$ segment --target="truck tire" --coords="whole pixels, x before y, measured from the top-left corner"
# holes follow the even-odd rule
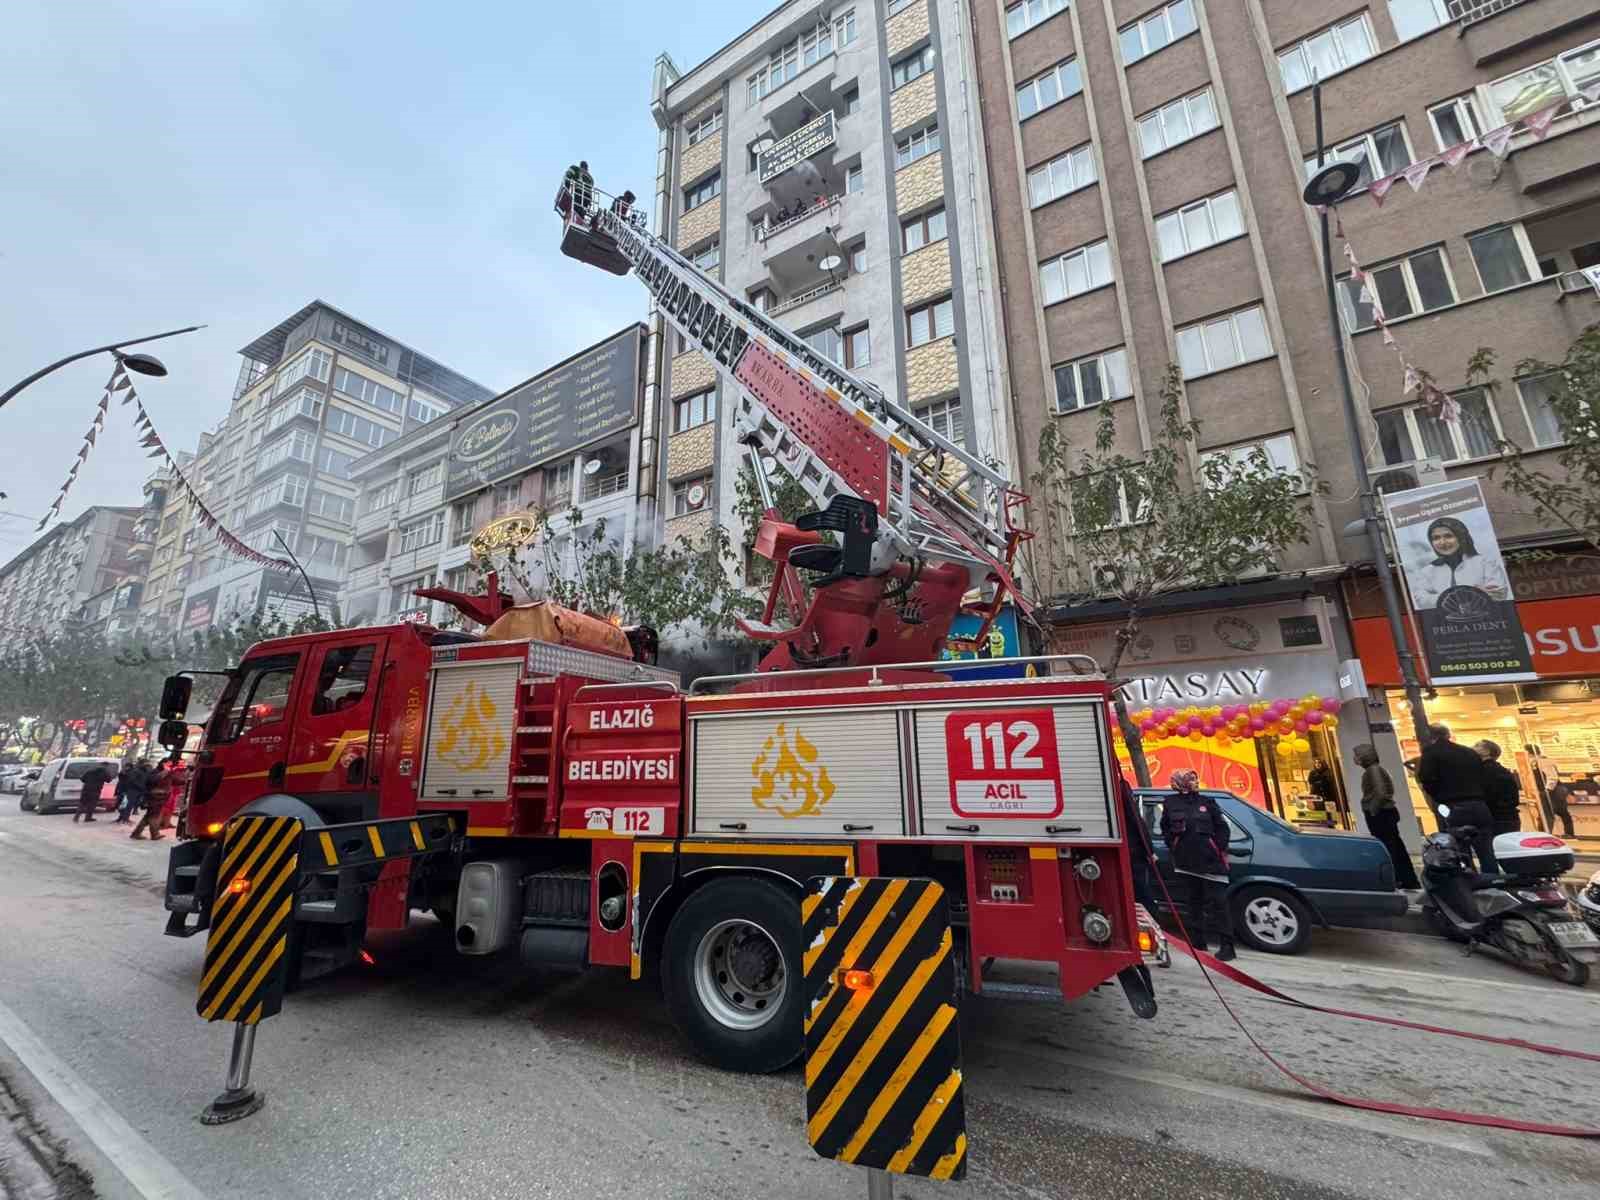
[[[692,894],[675,915],[666,936],[663,954],[663,990],[675,1023],[698,1055],[721,1069],[749,1073],[771,1073],[792,1064],[803,1050],[801,932],[799,906],[794,895],[765,880],[735,877],[711,883]]]

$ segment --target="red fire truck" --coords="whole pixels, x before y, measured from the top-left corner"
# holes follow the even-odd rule
[[[254,646],[231,673],[207,723],[167,884],[168,933],[185,937],[208,927],[226,822],[241,813],[288,815],[325,834],[326,863],[253,864],[253,872],[301,871],[290,949],[293,976],[304,979],[355,959],[370,932],[403,928],[422,910],[452,929],[461,954],[518,953],[525,962],[614,967],[659,977],[675,1021],[700,1055],[727,1068],[768,1072],[794,1061],[802,1047],[800,896],[808,878],[835,874],[938,879],[952,900],[957,975],[973,993],[1075,997],[1116,978],[1141,1017],[1156,1010],[1142,963],[1108,720],[1109,687],[1089,659],[1032,659],[1042,676],[975,680],[952,678],[938,659],[958,611],[991,618],[1005,601],[1027,607],[1011,582],[1017,498],[1005,478],[727,293],[623,213],[594,211],[562,195],[565,251],[609,269],[636,270],[669,320],[702,348],[738,401],[737,423],[765,495],[771,458],[810,490],[818,510],[786,523],[769,504],[756,546],[776,567],[764,613],[745,632],[772,645],[755,674],[681,681],[652,663],[647,637],[628,644],[602,623],[554,611],[541,636],[519,636],[494,577],[485,596],[425,590],[489,627],[481,637],[407,623],[277,639]],[[894,947],[893,886],[866,911],[843,914],[870,946]],[[180,737],[189,681],[174,676],[163,699],[164,739]],[[1025,960],[1054,970],[1049,986],[994,978],[994,960]],[[394,847],[395,820],[408,819],[412,846]]]

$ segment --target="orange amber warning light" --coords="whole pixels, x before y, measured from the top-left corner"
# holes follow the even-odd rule
[[[250,880],[246,877],[238,876],[229,881],[228,890],[231,894],[237,895],[241,895],[248,891],[250,887]]]
[[[871,971],[856,969],[849,969],[842,972],[842,983],[848,989],[854,991],[871,991],[874,986],[874,979]]]

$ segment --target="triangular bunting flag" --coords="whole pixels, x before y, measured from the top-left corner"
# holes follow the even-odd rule
[[[98,407],[101,413],[105,413],[108,409],[111,396],[111,392],[107,391],[101,397]]]
[[[141,445],[148,447],[157,447],[162,445],[161,440],[156,432],[152,429],[141,438]]]
[[[1369,276],[1359,265],[1354,265],[1351,274],[1351,278],[1355,281],[1363,285],[1367,283]],[[1354,256],[1352,255],[1350,260],[1354,263]]]
[[[85,449],[94,446],[97,434],[97,427],[91,426],[85,436]]]
[[[1515,129],[1515,124],[1502,126],[1483,135],[1480,140],[1483,147],[1491,151],[1498,158],[1503,158],[1508,151]]]
[[[1400,174],[1410,186],[1414,192],[1419,191],[1428,174],[1434,165],[1434,159],[1424,159],[1411,165]]]
[[[1586,86],[1580,90],[1580,94],[1588,103],[1600,103],[1600,79]]]
[[[1388,176],[1372,181],[1368,189],[1376,204],[1380,206],[1388,193],[1394,185],[1398,177],[1394,176]]]
[[[1411,365],[1406,363],[1403,381],[1403,393],[1409,393],[1417,388],[1421,381],[1416,369]]]
[[[1448,148],[1439,156],[1442,161],[1454,171],[1473,151],[1479,148],[1478,140],[1475,138],[1468,141],[1458,143]]]
[[[123,372],[119,366],[118,370],[114,373],[112,382],[109,386],[108,390],[119,391],[132,388],[132,380]]]
[[[1543,140],[1547,134],[1562,104],[1548,106],[1526,118],[1526,127],[1536,141]]]
[[[1384,345],[1391,347],[1396,346],[1396,340],[1386,325],[1381,330],[1381,338]]]
[[[147,453],[147,458],[161,458],[166,456],[166,450],[162,447],[158,446]]]
[[[1359,269],[1359,265],[1352,246],[1346,241],[1343,246],[1343,255],[1353,268]]]

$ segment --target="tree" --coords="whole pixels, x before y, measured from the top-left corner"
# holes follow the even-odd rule
[[[743,545],[753,547],[765,510],[753,468],[745,461],[735,479],[735,510],[743,529]],[[770,472],[768,481],[772,484],[774,504],[781,519],[792,523],[800,514],[813,511],[815,505],[810,495],[796,480],[780,467]],[[770,583],[775,566],[766,558],[751,553],[746,578],[750,584],[764,587]],[[824,532],[824,540],[832,540],[833,534]]]
[[[1537,377],[1534,386],[1540,387],[1563,443],[1553,456],[1560,473],[1530,465],[1521,446],[1504,438],[1498,443],[1505,460],[1489,472],[1491,479],[1499,472],[1508,491],[1531,504],[1561,528],[1572,530],[1600,549],[1600,324],[1585,329],[1569,348],[1561,362],[1554,364],[1531,358],[1520,359],[1514,372],[1517,378]],[[1491,349],[1480,349],[1470,358],[1467,375],[1469,383],[1481,385],[1492,382],[1497,355]]]
[[[1253,574],[1276,571],[1279,557],[1290,546],[1309,542],[1310,493],[1322,489],[1308,466],[1293,474],[1274,467],[1260,446],[1226,455],[1197,455],[1201,424],[1183,415],[1181,377],[1170,364],[1163,383],[1158,421],[1143,459],[1132,459],[1117,450],[1116,404],[1102,404],[1092,443],[1074,447],[1060,423],[1047,426],[1039,442],[1038,470],[1031,476],[1033,541],[1027,544],[1025,562],[1035,588],[1046,582],[1068,601],[1113,598],[1126,607],[1111,658],[1102,668],[1116,688],[1121,661],[1154,597],[1174,591],[1232,583]],[[1140,730],[1131,720],[1125,698],[1117,690],[1113,707],[1140,785],[1151,786]]]

